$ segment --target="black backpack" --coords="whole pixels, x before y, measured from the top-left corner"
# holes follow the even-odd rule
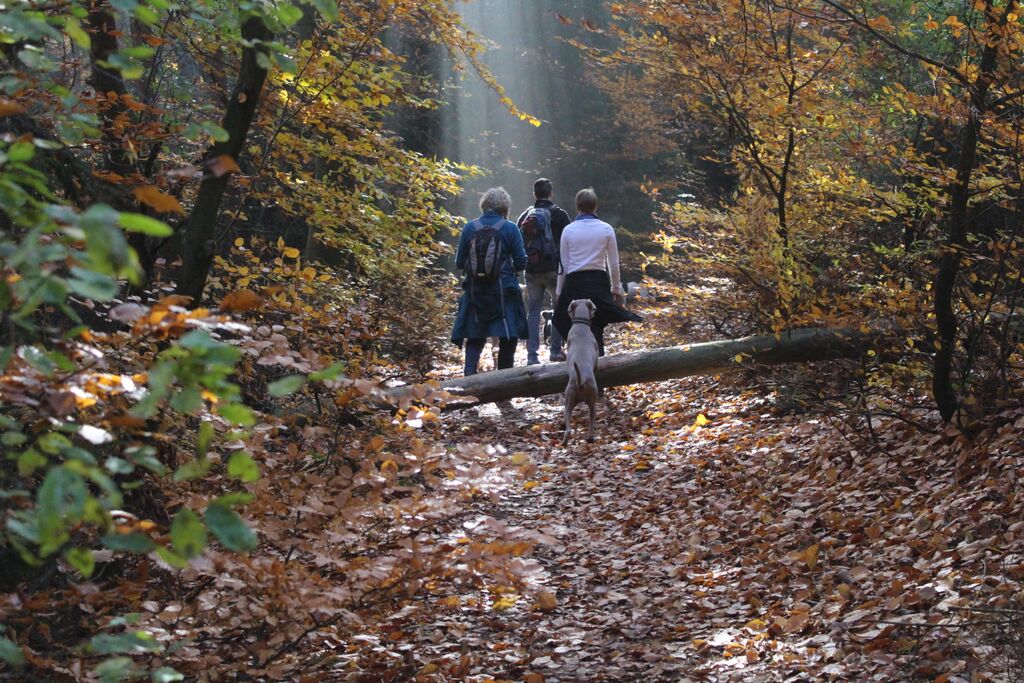
[[[499,226],[488,226],[478,221],[474,221],[475,229],[469,243],[469,252],[466,267],[466,271],[472,279],[483,282],[493,282],[498,280],[505,257]]]
[[[549,272],[555,270],[559,261],[558,254],[558,247],[554,239],[552,225],[552,214],[548,208],[540,207],[535,207],[528,210],[524,217],[520,227],[522,233],[527,259],[526,271],[531,272]]]

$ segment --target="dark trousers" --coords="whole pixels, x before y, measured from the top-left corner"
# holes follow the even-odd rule
[[[480,356],[486,343],[487,339],[466,339],[465,344],[465,359],[464,376],[477,375]],[[513,368],[518,338],[500,338],[499,345],[497,369]]]

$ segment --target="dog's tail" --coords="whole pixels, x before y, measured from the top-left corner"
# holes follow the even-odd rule
[[[574,361],[573,365],[577,378],[577,384],[581,386],[582,386],[582,380],[580,370],[578,365]]]

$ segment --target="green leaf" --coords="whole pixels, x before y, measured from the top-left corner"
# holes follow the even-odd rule
[[[103,545],[112,550],[130,552],[140,554],[148,552],[154,548],[154,544],[150,538],[143,534],[134,532],[129,534],[111,533],[106,535],[101,538]]]
[[[21,667],[25,662],[24,656],[19,646],[8,638],[0,636],[0,659],[15,667]]]
[[[34,346],[24,346],[18,349],[18,355],[35,369],[44,374],[50,375],[56,370],[56,366],[52,359],[50,359],[46,353]]]
[[[55,67],[54,62],[45,55],[38,47],[32,46],[28,46],[18,51],[17,56],[25,65],[32,69],[40,71],[52,71]]]
[[[169,667],[161,667],[151,672],[151,679],[152,683],[171,683],[184,680],[184,675]]]
[[[226,506],[214,503],[207,507],[205,518],[207,526],[224,546],[231,550],[241,552],[252,550],[258,545],[258,537],[244,522],[239,515]]]
[[[29,438],[21,432],[15,431],[10,432],[5,432],[0,438],[0,443],[6,446],[17,446],[25,443]]]
[[[327,381],[335,379],[342,374],[346,366],[344,362],[336,362],[326,368],[309,374],[309,381]]]
[[[186,481],[204,476],[209,470],[211,465],[210,461],[205,458],[200,458],[180,466],[176,471],[172,478],[174,482]]]
[[[126,654],[152,652],[163,650],[163,646],[158,642],[154,636],[146,631],[138,630],[119,634],[100,633],[94,636],[87,647],[88,650],[97,654]]]
[[[95,567],[95,559],[91,550],[84,548],[71,548],[64,553],[65,560],[80,573],[83,577],[88,578],[92,575]]]
[[[34,449],[30,449],[23,452],[18,456],[17,465],[19,475],[23,477],[31,476],[37,469],[46,465],[48,461],[44,456]]]
[[[218,407],[218,414],[225,419],[232,423],[237,425],[248,426],[255,424],[255,416],[249,408],[241,404],[235,403],[229,403]]]
[[[143,22],[150,25],[156,24],[159,19],[159,13],[144,5],[138,5],[134,11],[135,15]]]
[[[254,498],[253,494],[246,492],[233,492],[217,497],[212,504],[222,505],[230,508],[243,506],[251,502]]]
[[[74,446],[71,441],[67,436],[58,432],[48,432],[37,438],[36,445],[47,454],[54,455]]]
[[[173,394],[170,403],[171,407],[176,411],[187,414],[193,414],[202,407],[202,395],[200,390],[196,387],[185,387]]]
[[[104,464],[105,468],[112,474],[129,474],[133,472],[135,466],[130,462],[122,458],[114,456],[109,456]]]
[[[230,134],[222,127],[212,122],[205,121],[200,124],[201,129],[215,141],[218,142],[227,142],[230,138]]]
[[[340,16],[338,7],[337,0],[313,0],[313,4],[323,17],[331,22],[339,20]]]
[[[8,149],[7,154],[9,162],[25,162],[31,160],[35,153],[35,148],[32,142],[23,141],[12,144]]]
[[[188,566],[188,560],[174,551],[170,548],[163,546],[159,546],[156,550],[157,555],[168,564],[174,567],[180,568],[184,568]]]
[[[88,34],[82,29],[78,20],[72,17],[68,17],[65,21],[65,31],[72,40],[83,49],[88,50],[91,45],[91,40]]]
[[[118,216],[118,220],[121,226],[126,230],[140,233],[156,237],[167,237],[173,235],[173,230],[163,222],[148,216],[142,214],[122,212]]]
[[[306,378],[301,375],[291,375],[275,381],[268,385],[267,390],[270,395],[276,397],[281,397],[289,395],[295,392],[305,384]]]
[[[127,657],[115,657],[106,660],[99,665],[94,672],[102,683],[119,683],[135,676],[137,671],[131,659]]]
[[[77,294],[86,298],[101,301],[107,301],[117,295],[119,289],[117,281],[108,275],[76,266],[71,268],[71,272],[74,277],[68,279],[67,282],[70,289]]]
[[[237,451],[231,455],[228,464],[228,472],[229,476],[247,483],[255,481],[260,478],[260,474],[259,467],[249,454],[243,451]]]
[[[172,523],[170,532],[172,546],[182,556],[189,559],[199,556],[205,548],[208,541],[207,530],[197,515],[191,509],[183,508],[177,512]]]
[[[295,61],[289,56],[274,52],[271,56],[273,61],[284,73],[293,74],[297,73],[298,67]]]
[[[166,474],[168,470],[166,466],[155,457],[156,450],[150,446],[137,446],[126,449],[125,454],[133,462],[137,465],[146,469],[159,476]]]
[[[214,428],[212,422],[205,421],[200,424],[197,435],[197,458],[205,458],[209,450],[210,445],[214,436]]]
[[[133,46],[131,47],[122,48],[119,52],[132,58],[145,59],[152,57],[155,53],[155,48],[148,46]]]
[[[41,554],[47,555],[57,550],[68,538],[67,525],[75,523],[82,519],[86,511],[86,502],[89,496],[84,479],[78,474],[64,467],[53,467],[48,473],[37,492],[37,504],[36,515],[38,520]]]
[[[278,20],[286,27],[290,27],[299,21],[302,17],[302,10],[289,3],[280,3],[276,8],[275,12]]]

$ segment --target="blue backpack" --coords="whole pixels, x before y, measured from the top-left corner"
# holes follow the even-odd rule
[[[529,210],[525,216],[520,227],[527,256],[526,272],[550,272],[556,269],[559,261],[558,254],[558,246],[555,242],[552,229],[552,218],[550,209],[539,207],[534,207]]]

